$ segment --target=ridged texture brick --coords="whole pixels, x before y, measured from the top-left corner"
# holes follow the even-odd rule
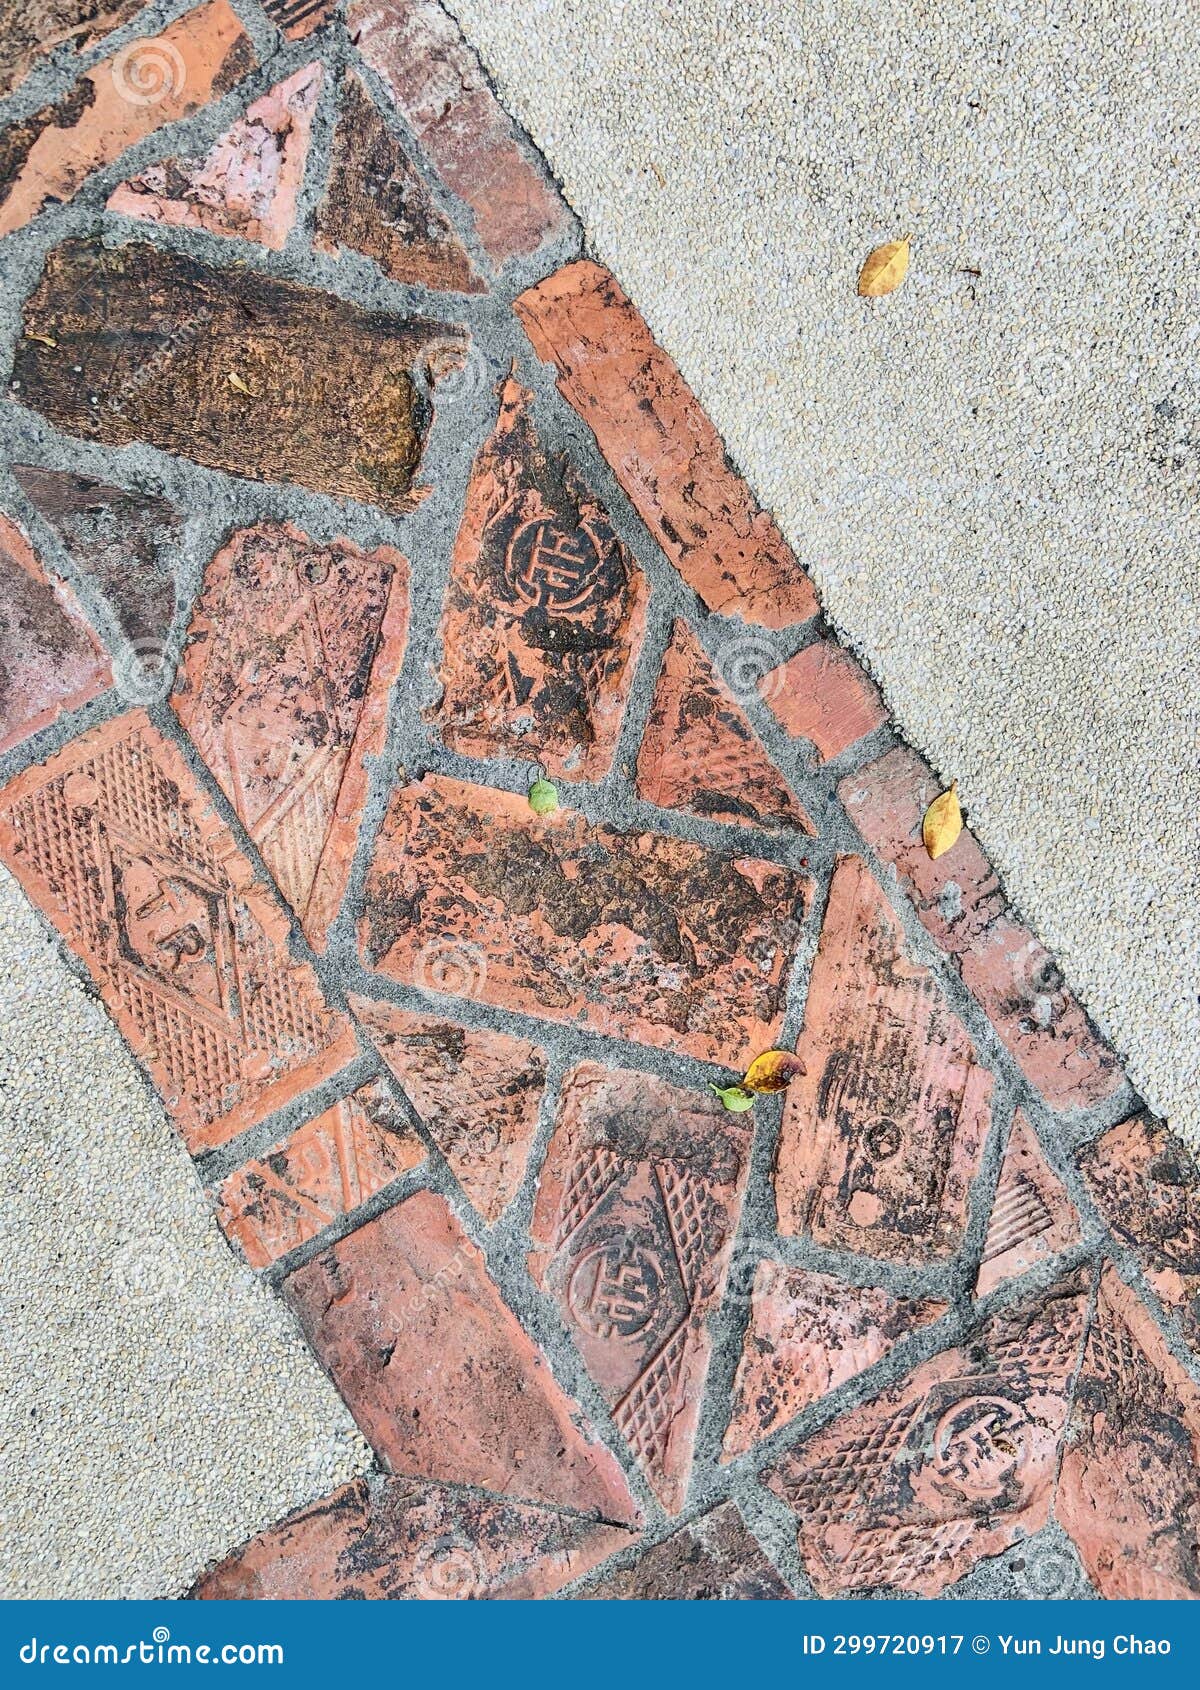
[[[852,656],[833,640],[816,640],[762,678],[758,686],[767,704],[790,735],[811,741],[821,762],[833,759],[887,720],[887,711],[875,687]]]
[[[984,1295],[1004,1281],[1025,1272],[1041,1260],[1081,1241],[1079,1217],[1059,1178],[1048,1165],[1034,1131],[1023,1113],[1016,1113],[991,1208],[976,1287],[976,1295]]]
[[[295,40],[308,36],[334,13],[339,0],[259,0],[263,10],[288,39]]]
[[[617,1463],[605,1447],[579,1429],[580,1410],[558,1387],[543,1356],[522,1330],[486,1271],[484,1260],[440,1196],[420,1191],[365,1225],[285,1280],[285,1297],[369,1441],[392,1472],[482,1487],[519,1500],[556,1504],[624,1523],[636,1512]]]
[[[671,360],[654,341],[642,317],[607,270],[588,260],[565,267],[515,300],[515,308],[540,358],[557,366],[560,390],[592,430],[617,479],[673,564],[709,610],[775,629],[804,621],[818,610],[814,591],[769,514],[759,508],[742,479],[730,467],[717,432]]]
[[[836,865],[806,1005],[804,1030],[797,1049],[808,1070],[789,1087],[774,1179],[781,1231],[806,1232],[824,1245],[917,1264],[953,1253],[963,1240],[971,1182],[977,1172],[989,1124],[992,1075],[978,1063],[971,1039],[946,1003],[934,976],[907,956],[900,925],[862,859],[843,856]]]
[[[745,1525],[734,1502],[722,1504],[646,1551],[632,1566],[607,1572],[571,1599],[588,1600],[665,1600],[688,1601],[715,1600],[791,1600],[791,1593]]]
[[[523,796],[429,776],[397,789],[389,806],[366,883],[360,941],[367,964],[405,984],[428,985],[514,1010],[740,1067],[778,1035],[788,977],[806,878],[756,859],[728,857],[684,841],[650,834],[622,833],[562,809],[552,816],[536,817]]]

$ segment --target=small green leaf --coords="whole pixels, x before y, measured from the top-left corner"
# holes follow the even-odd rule
[[[540,816],[554,813],[559,806],[559,796],[557,787],[547,779],[541,777],[529,788],[528,801],[533,812]]]
[[[755,1099],[753,1094],[747,1091],[739,1083],[723,1088],[710,1084],[709,1089],[719,1098],[727,1111],[736,1113],[748,1111],[753,1108]]]

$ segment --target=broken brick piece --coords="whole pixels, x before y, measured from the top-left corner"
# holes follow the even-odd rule
[[[643,1553],[632,1566],[603,1573],[586,1589],[570,1595],[575,1600],[792,1600],[791,1592],[747,1528],[735,1503],[727,1501],[680,1529]]]
[[[558,366],[558,387],[590,428],[619,482],[673,564],[710,611],[779,629],[808,619],[819,609],[814,590],[769,514],[761,509],[728,461],[720,437],[673,362],[654,341],[642,317],[609,272],[591,261],[579,261],[563,268],[516,299],[515,308],[540,359]]]
[[[1036,1136],[1025,1115],[1018,1110],[1003,1161],[986,1233],[975,1295],[984,1296],[1002,1282],[1027,1271],[1036,1262],[1078,1243],[1081,1235],[1078,1215],[1060,1180],[1047,1163]]]
[[[0,0],[0,97],[9,94],[42,58],[68,47],[76,55],[84,53],[141,9],[145,0]]]
[[[637,762],[637,791],[641,797],[662,807],[681,808],[713,820],[795,828],[811,834],[816,829],[772,763],[743,711],[685,622],[676,620],[654,697]]]
[[[445,182],[470,207],[481,246],[498,266],[514,256],[531,254],[548,239],[568,233],[573,222],[538,155],[520,145],[510,120],[493,95],[476,56],[463,39],[456,24],[434,0],[350,0],[346,24],[364,60],[380,77]]]
[[[934,976],[906,954],[902,930],[862,858],[841,857],[836,866],[807,1000],[804,1032],[797,1049],[808,1071],[793,1081],[787,1096],[775,1178],[781,1232],[808,1232],[821,1244],[915,1264],[951,1254],[959,1247],[965,1230],[971,1182],[979,1166],[990,1120],[992,1076],[977,1060],[972,1040],[950,1009]]]
[[[386,736],[388,697],[403,660],[408,611],[406,559],[389,547],[365,554],[345,539],[322,545],[289,525],[265,525],[236,532],[209,564],[189,630],[173,704],[178,714],[254,841],[314,947],[322,950],[349,877],[368,786],[365,758],[379,754]]]
[[[1065,1447],[1055,1513],[1079,1551],[1081,1561],[1102,1599],[1147,1601],[1200,1598],[1200,1500],[1195,1479],[1200,1466],[1200,1390],[1173,1356],[1140,1300],[1109,1267],[1104,1273],[1075,1396],[1071,1435]]]
[[[504,385],[496,429],[475,460],[462,524],[457,537],[442,624],[442,700],[433,715],[448,746],[471,757],[535,756],[553,773],[599,780],[611,765],[644,628],[647,588],[639,567],[611,527],[607,514],[564,457],[544,449],[531,418],[532,395],[511,378]]]
[[[263,10],[288,39],[295,40],[305,38],[324,22],[333,12],[338,0],[260,0]]]
[[[879,1288],[854,1286],[824,1274],[765,1260],[758,1264],[753,1287],[751,1315],[735,1380],[732,1416],[723,1447],[725,1461],[746,1451],[841,1384],[877,1363],[901,1338],[941,1317],[949,1306],[943,1301],[899,1297]]]
[[[528,1507],[403,1478],[368,1475],[303,1508],[255,1538],[204,1575],[189,1594],[197,1600],[537,1599],[550,1595],[632,1541],[628,1530],[544,1509]]]
[[[923,925],[960,968],[963,979],[1028,1080],[1054,1108],[1069,1110],[1093,1105],[1118,1090],[1124,1079],[1116,1059],[1095,1033],[1053,959],[1028,930],[1012,918],[994,870],[967,828],[943,855],[931,861],[922,841],[922,819],[942,786],[915,752],[902,746],[844,779],[837,788],[849,815],[868,843],[896,870],[901,888],[910,898]]]
[[[1048,1520],[1072,1374],[1078,1364],[1087,1300],[1087,1276],[1080,1273],[993,1317],[960,1347],[936,1356],[862,1407],[850,1411],[785,1456],[763,1480],[796,1513],[799,1551],[818,1595],[827,1597],[860,1591],[878,1595],[890,1589],[934,1597],[983,1560],[1041,1529]]]
[[[815,747],[819,762],[829,761],[887,721],[887,711],[876,688],[853,657],[833,639],[818,639],[762,678],[758,685],[764,700],[789,734],[809,740]]]
[[[61,540],[77,570],[94,581],[128,641],[145,649],[165,650],[175,607],[174,560],[182,541],[183,517],[166,499],[101,483],[69,472],[15,464],[11,471],[25,494]]]
[[[138,244],[109,249],[97,242],[70,241],[49,252],[41,280],[25,306],[25,336],[18,344],[14,367],[14,394],[69,433],[121,446],[136,440],[252,480],[293,483],[403,514],[422,498],[426,490],[414,484],[433,410],[425,387],[465,353],[465,331],[423,319],[366,312],[330,294],[240,269],[214,270],[186,256]]]
[[[806,877],[753,858],[733,858],[681,840],[649,834],[623,833],[563,809],[550,816],[535,817],[525,797],[431,775],[396,789],[381,829],[365,890],[359,942],[369,965],[402,982],[480,998],[501,1007],[677,1050],[740,1069],[779,1034],[792,955],[799,937],[797,918],[809,884]]]
[[[333,140],[328,188],[317,213],[315,247],[336,257],[343,247],[364,254],[396,281],[433,288],[475,293],[486,289],[450,222],[437,207],[419,171],[374,104],[359,78],[348,72],[342,91],[340,112]]]
[[[538,1190],[531,1228],[530,1274],[557,1304],[590,1373],[663,1507],[674,1515],[684,1505],[711,1347],[707,1318],[719,1306],[748,1171],[750,1132],[746,1116],[728,1114],[711,1094],[679,1088],[649,1075],[582,1064],[568,1075]]]
[[[372,1080],[293,1133],[275,1150],[235,1171],[221,1186],[216,1215],[224,1232],[240,1246],[250,1266],[261,1269],[309,1240],[425,1159],[425,1147],[404,1119],[400,1107],[384,1084]]]
[[[538,1125],[540,1100],[545,1084],[545,1061],[537,1047],[523,1039],[486,1029],[470,1029],[388,1003],[351,996],[350,1007],[409,1098],[467,1196],[488,1225],[494,1224],[522,1185],[528,1153]]]
[[[109,663],[64,582],[51,582],[16,525],[0,514],[0,753],[6,752],[37,731],[51,724],[62,712],[79,708],[111,684]]]
[[[1122,1242],[1132,1248],[1147,1279],[1163,1304],[1178,1315],[1189,1343],[1200,1354],[1200,1167],[1195,1154],[1162,1123],[1144,1113],[1112,1128],[1079,1155],[1079,1167],[1102,1217]]]
[[[24,226],[48,204],[70,201],[92,171],[110,163],[134,143],[220,97],[257,65],[251,41],[227,0],[209,0],[165,28],[159,35],[129,43],[91,68],[59,103],[13,125],[0,140],[0,236]]]
[[[120,185],[110,195],[106,209],[164,225],[202,229],[211,234],[254,241],[276,251],[283,248],[294,223],[323,72],[319,61],[302,67],[257,99],[201,158],[172,158],[152,165]]]
[[[181,754],[138,709],[78,738],[44,764],[31,768],[0,790],[0,855],[35,903],[83,959],[116,1023],[149,1074],[193,1154],[221,1144],[346,1065],[358,1052],[347,1021],[326,1006],[313,971],[288,955],[288,923],[197,785]]]
[[[426,1190],[411,1196],[342,1240],[284,1281],[284,1295],[370,1444],[393,1472],[482,1487],[517,1499],[555,1504],[628,1524],[637,1513],[613,1455],[580,1428],[580,1409],[560,1390],[545,1360],[503,1302],[480,1254],[442,1198]]]

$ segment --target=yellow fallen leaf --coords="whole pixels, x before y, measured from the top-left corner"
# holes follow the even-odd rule
[[[256,396],[251,389],[236,372],[229,371],[226,378],[231,388],[244,395],[251,397]]]
[[[957,795],[957,782],[953,781],[949,789],[940,794],[930,805],[925,813],[922,824],[922,838],[929,857],[934,860],[951,848],[958,838],[963,828],[963,818]]]
[[[25,338],[31,341],[38,342],[52,348],[56,349],[59,343],[51,336],[30,331],[26,333]]]
[[[793,1052],[772,1049],[758,1055],[752,1062],[740,1084],[745,1090],[757,1093],[771,1093],[784,1090],[792,1079],[807,1072],[805,1065]]]
[[[880,297],[891,293],[904,281],[909,265],[911,237],[907,235],[901,239],[883,244],[869,254],[861,269],[857,289],[860,297]]]

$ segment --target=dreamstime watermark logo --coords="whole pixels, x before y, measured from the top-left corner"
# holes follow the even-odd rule
[[[154,106],[175,98],[182,92],[186,79],[186,69],[183,56],[174,45],[161,39],[142,39],[129,44],[116,55],[112,65],[112,78],[118,95],[130,104],[141,106]]]
[[[736,698],[743,703],[759,699],[769,702],[782,685],[782,668],[769,642],[757,635],[746,633],[732,638],[721,647],[718,656],[718,664],[725,681]]]
[[[769,1238],[748,1235],[737,1240],[730,1251],[726,1277],[725,1302],[735,1306],[747,1306],[752,1302],[755,1284],[760,1266],[767,1258],[766,1253],[773,1243]]]
[[[736,41],[722,63],[718,94],[724,105],[743,112],[772,99],[780,86],[780,66],[784,62],[782,50],[760,36],[743,36]]]
[[[179,650],[169,641],[144,638],[127,644],[113,662],[114,684],[119,695],[128,702],[143,705],[162,701],[170,693],[179,656]]]
[[[487,1580],[483,1559],[477,1547],[461,1537],[434,1539],[423,1546],[415,1558],[412,1577],[414,1594],[425,1600],[465,1600],[478,1599],[486,1588]]]
[[[1061,1544],[1033,1540],[1025,1546],[1019,1565],[1014,1565],[1014,1578],[1022,1598],[1034,1600],[1073,1599],[1087,1594],[1077,1560],[1070,1550]]]
[[[475,342],[449,336],[431,341],[424,350],[418,369],[418,374],[429,396],[440,405],[460,405],[468,402],[491,384],[491,369],[485,356]]]
[[[142,1304],[157,1303],[179,1294],[185,1279],[185,1263],[178,1246],[166,1238],[147,1238],[130,1241],[118,1249],[111,1261],[111,1276],[116,1289],[132,1302]]]
[[[1075,390],[1085,365],[1081,354],[1061,344],[1046,345],[1032,341],[1025,348],[1021,359],[1020,370],[1024,381],[1043,399],[1049,401],[1069,398]]]
[[[481,948],[469,941],[458,941],[443,937],[426,943],[417,954],[414,964],[413,983],[420,988],[453,996],[471,998],[480,994],[487,977],[487,960]]]

